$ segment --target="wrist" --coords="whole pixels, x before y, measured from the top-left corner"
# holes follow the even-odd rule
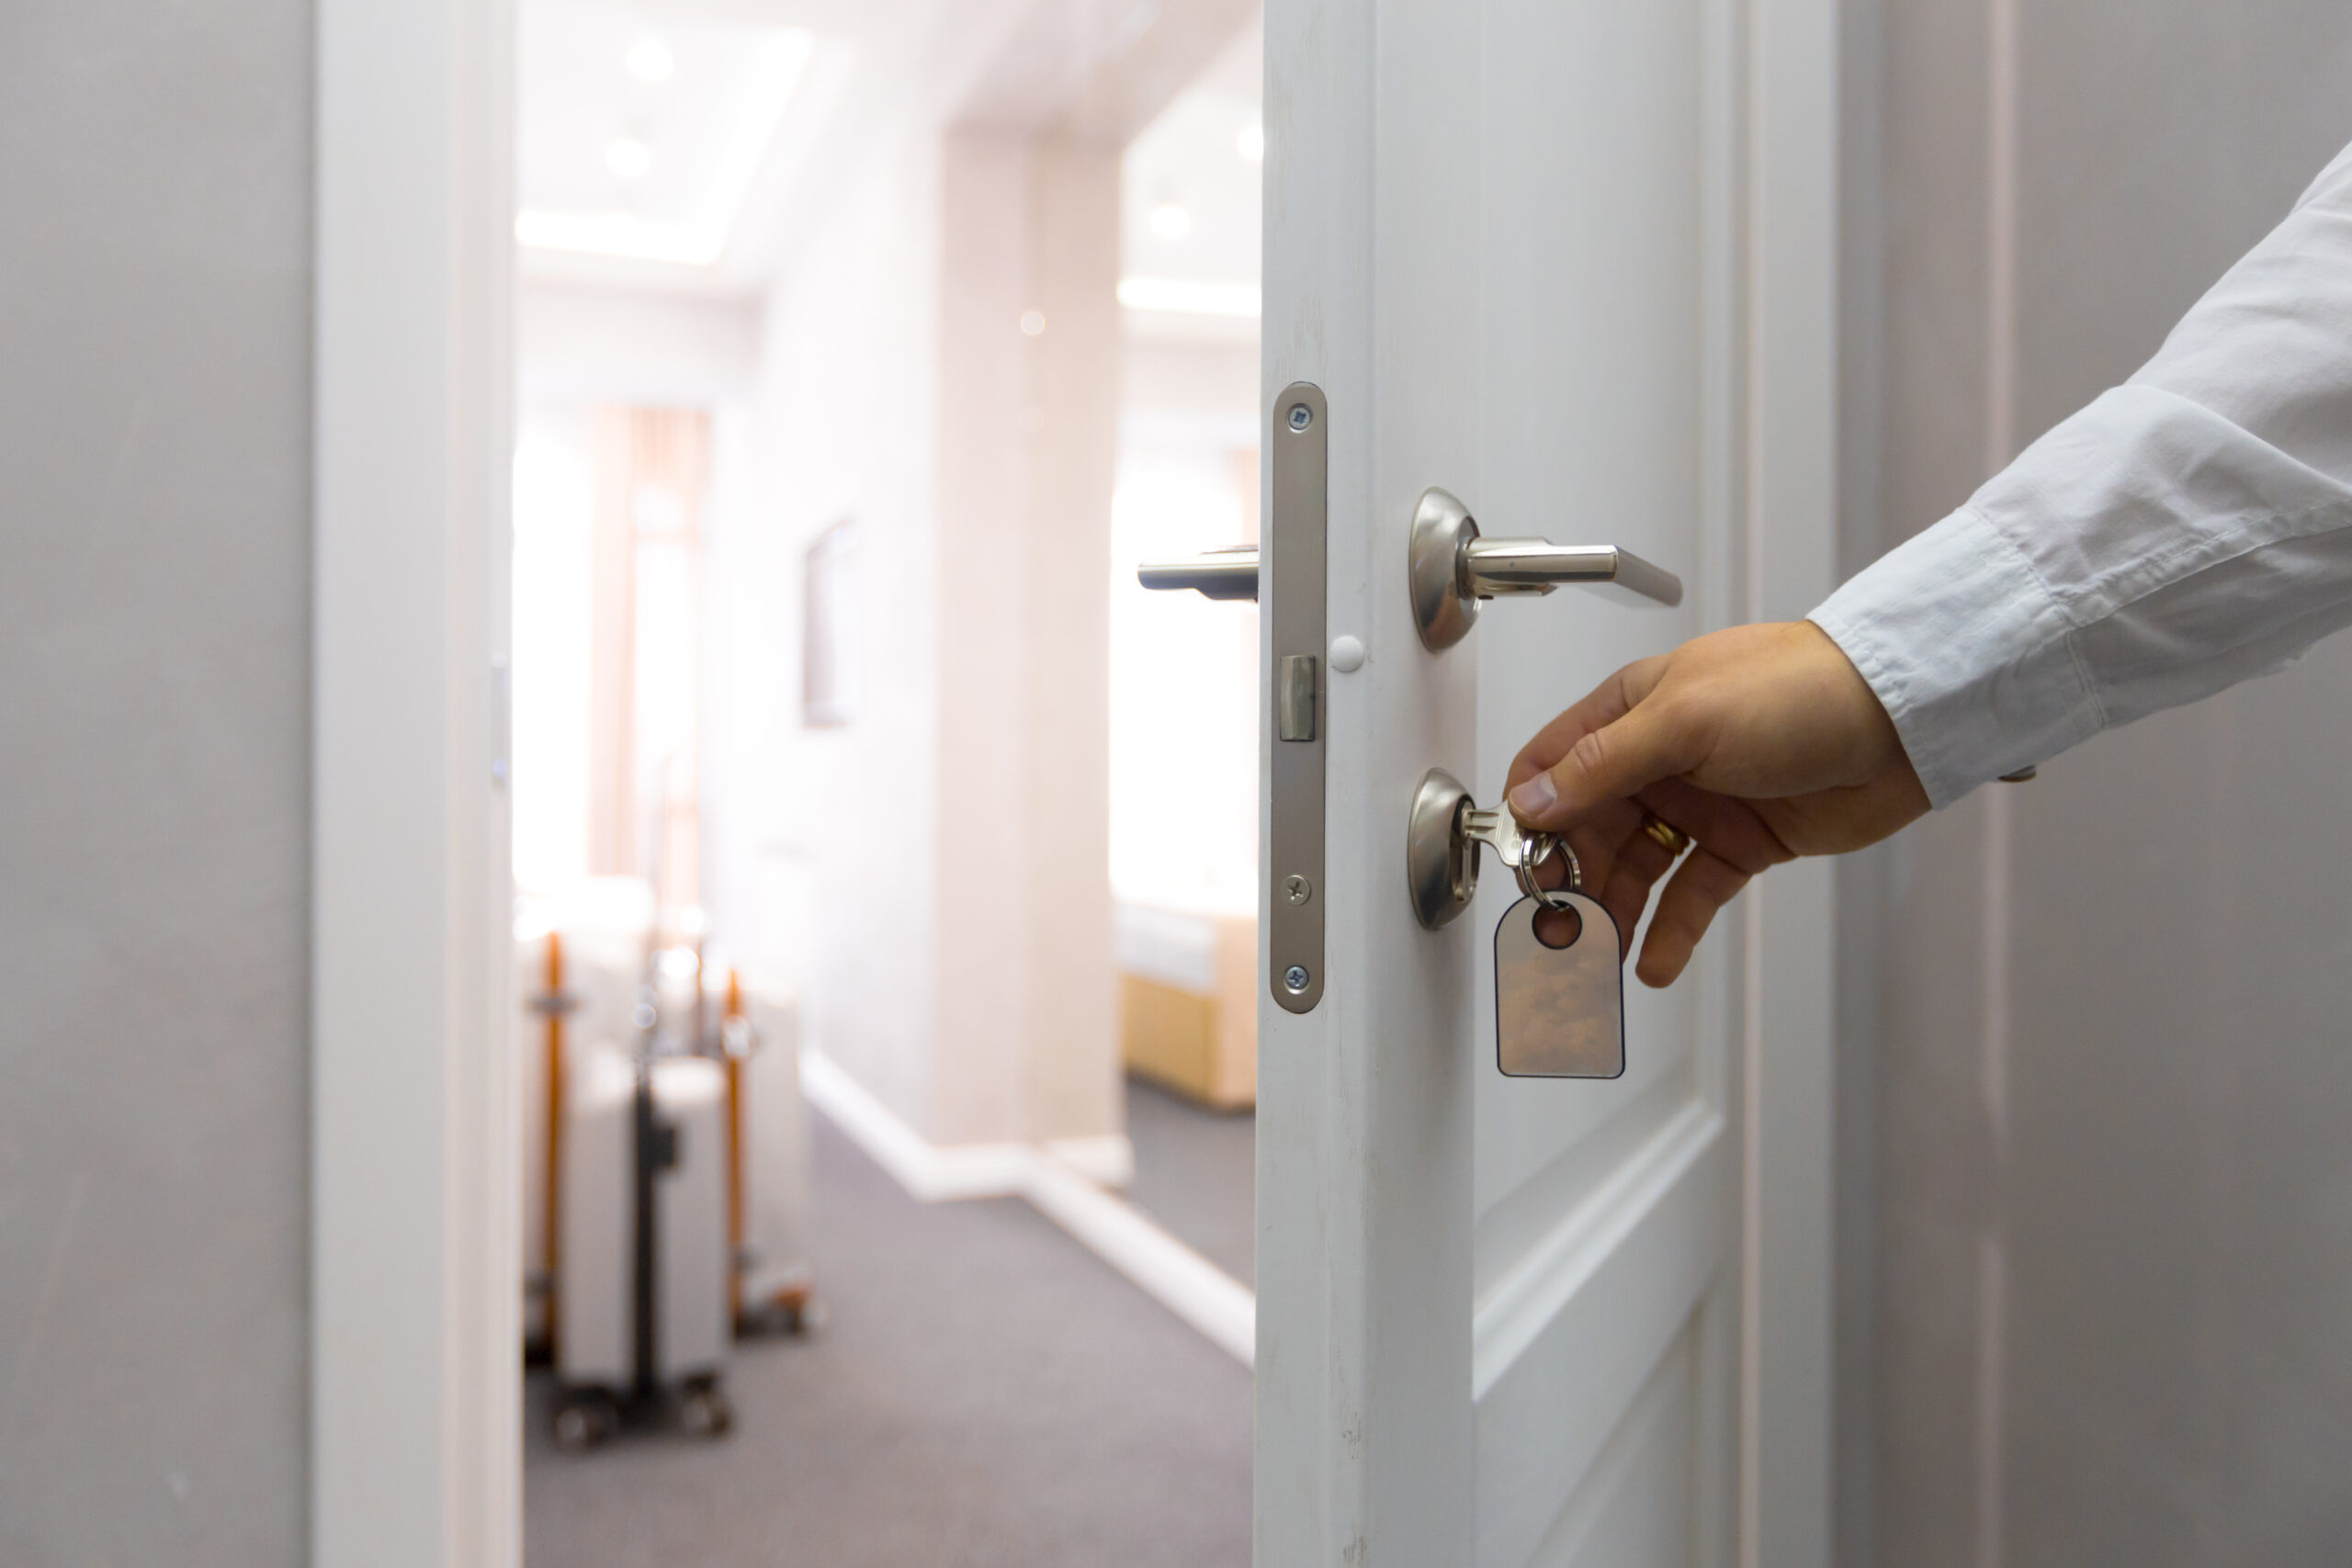
[[[1893,766],[1911,767],[1895,722],[1875,689],[1838,641],[1815,622],[1804,620],[1790,624],[1804,646],[1807,661],[1815,671],[1821,711],[1832,716],[1844,761],[1845,784],[1865,784]]]

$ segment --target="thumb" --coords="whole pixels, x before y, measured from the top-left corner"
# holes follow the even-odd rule
[[[1704,735],[1668,704],[1640,702],[1615,721],[1580,736],[1554,767],[1529,778],[1509,794],[1509,804],[1525,826],[1560,832],[1573,826],[1603,803],[1630,797],[1651,784],[1689,772],[1705,759]]]

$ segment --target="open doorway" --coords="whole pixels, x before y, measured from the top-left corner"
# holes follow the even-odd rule
[[[1250,538],[1256,509],[1258,39],[1247,5],[731,7],[531,0],[520,13],[513,652],[513,1037],[521,1077],[526,1562],[815,1561],[1240,1562],[1248,1556],[1256,750],[1253,613],[1177,617],[1132,588],[1135,558]]]
[[[1136,580],[1138,564],[1258,542],[1261,178],[1264,152],[1259,31],[1248,28],[1126,148],[1123,157],[1121,210],[1123,358],[1111,620],[1111,879],[1116,904],[1122,1054],[1128,1076],[1128,1134],[1136,1152],[1133,1198],[1238,1280],[1254,1279],[1253,1180],[1258,978],[1258,608],[1253,601],[1220,603],[1146,592]]]

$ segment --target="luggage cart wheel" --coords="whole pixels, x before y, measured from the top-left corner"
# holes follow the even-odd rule
[[[557,1407],[553,1420],[553,1435],[559,1449],[580,1453],[598,1447],[611,1436],[619,1425],[617,1412],[607,1399],[595,1395],[566,1397]]]
[[[715,1385],[704,1384],[690,1387],[683,1393],[679,1408],[681,1427],[691,1435],[710,1438],[719,1438],[729,1430],[732,1423],[731,1404],[723,1391]]]

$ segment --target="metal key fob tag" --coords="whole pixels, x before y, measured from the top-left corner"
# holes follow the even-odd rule
[[[1416,919],[1426,931],[1438,931],[1470,908],[1476,890],[1480,852],[1490,850],[1517,877],[1523,897],[1506,912],[1495,934],[1498,1066],[1504,1076],[1613,1078],[1623,1075],[1625,1061],[1620,933],[1605,908],[1581,892],[1581,872],[1572,850],[1552,833],[1523,830],[1508,807],[1480,809],[1462,784],[1442,769],[1431,768],[1418,785],[1408,818],[1405,862],[1408,892]],[[1536,872],[1556,852],[1567,873],[1561,887],[1546,889]]]
[[[1614,1078],[1623,1074],[1625,1062],[1620,933],[1602,906],[1576,889],[1578,879],[1573,855],[1568,856],[1571,881],[1566,888],[1544,890],[1533,882],[1531,869],[1545,856],[1539,852],[1525,858],[1520,878],[1524,896],[1503,915],[1495,933],[1497,1035],[1499,1071],[1512,1077]],[[1555,948],[1545,942],[1566,919],[1538,920],[1546,909],[1573,912],[1578,925],[1572,941]]]

